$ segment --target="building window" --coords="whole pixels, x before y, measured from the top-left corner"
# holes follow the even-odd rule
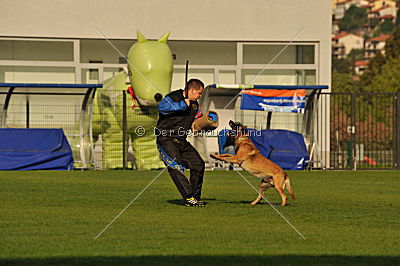
[[[243,64],[264,64],[268,63],[272,61],[272,64],[314,64],[315,60],[314,45],[291,45],[287,46],[283,44],[275,45],[277,44],[243,44]],[[276,55],[280,55],[273,60]]]
[[[7,60],[30,61],[73,61],[73,43],[69,41],[46,41],[24,40],[0,40],[0,60]]]

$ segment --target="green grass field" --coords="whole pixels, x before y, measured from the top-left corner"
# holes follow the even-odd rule
[[[161,171],[74,171],[70,172],[39,171],[35,172],[0,172],[1,217],[0,240],[0,264],[32,265],[55,264],[133,265],[263,265],[268,264],[297,265],[316,264],[327,265],[332,264],[367,265],[400,264],[400,171],[289,172],[296,197],[296,201],[288,200],[289,206],[279,207],[280,199],[274,190],[268,190],[267,197],[286,218],[305,236],[305,241],[266,203],[253,207],[248,204],[256,197],[255,191],[234,171],[206,172],[203,193],[207,206],[203,208],[189,208],[180,205],[180,197],[167,172],[163,173],[97,240],[93,238]],[[258,179],[244,172],[245,177],[258,187]]]

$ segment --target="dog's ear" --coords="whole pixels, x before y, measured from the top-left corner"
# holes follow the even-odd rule
[[[246,127],[242,125],[242,124],[238,122],[237,124],[236,122],[236,128],[238,131],[242,131],[245,127],[246,129]]]
[[[231,120],[229,121],[229,125],[234,131],[236,128],[236,123]]]

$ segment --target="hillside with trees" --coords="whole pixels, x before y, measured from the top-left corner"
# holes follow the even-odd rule
[[[376,18],[369,18],[367,9],[363,7],[358,7],[352,4],[345,12],[343,17],[338,24],[340,31],[344,31],[362,36],[366,39],[376,37],[383,33],[391,34],[384,47],[383,53],[379,52],[373,57],[369,59],[367,69],[360,75],[356,76],[355,69],[355,63],[361,60],[365,60],[365,49],[353,49],[348,53],[346,57],[338,59],[332,55],[332,92],[395,92],[400,91],[400,12],[397,8],[397,16],[394,24],[391,19],[385,19],[381,22]],[[400,0],[397,0],[397,6],[400,6]]]

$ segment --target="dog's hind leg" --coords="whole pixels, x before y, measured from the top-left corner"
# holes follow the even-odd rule
[[[265,191],[270,187],[273,187],[273,184],[271,179],[269,178],[263,178],[259,186],[259,193],[257,198],[252,202],[251,201],[251,205],[255,205],[260,202],[260,201],[264,195]]]
[[[292,189],[290,181],[288,176],[287,175],[284,183],[284,187],[286,184],[286,187],[291,196],[292,199],[295,200],[295,196],[293,192],[293,189]]]
[[[286,205],[286,201],[287,197],[284,193],[284,188],[285,182],[284,184],[284,179],[283,177],[281,178],[274,178],[274,186],[276,190],[280,195],[282,199],[281,207]]]

